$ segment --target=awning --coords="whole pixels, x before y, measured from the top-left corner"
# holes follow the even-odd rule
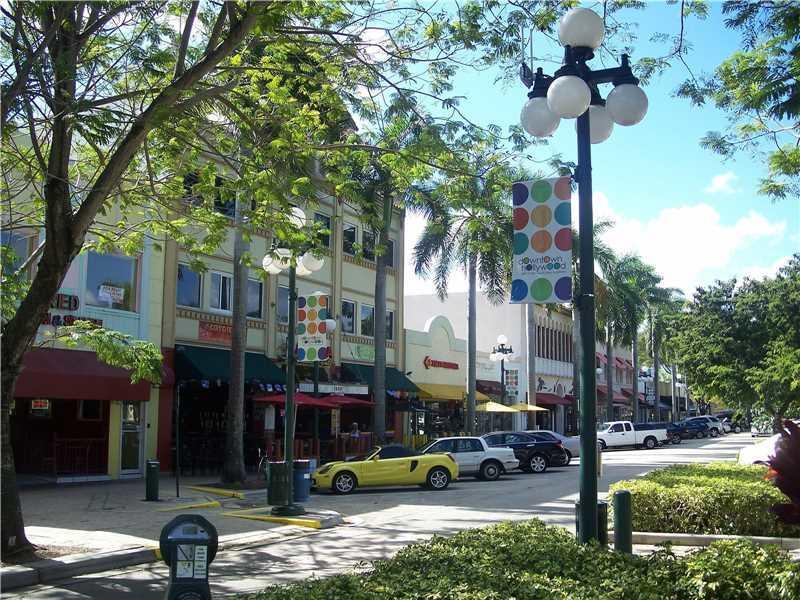
[[[629,399],[615,391],[613,394],[612,402],[629,403],[630,401]],[[604,384],[597,384],[597,389],[598,395],[604,396],[602,398],[607,398],[607,386]]]
[[[175,364],[176,378],[181,381],[198,380],[230,380],[230,351],[226,349],[212,348],[184,345],[175,345]],[[281,369],[261,353],[245,352],[245,380],[257,380],[265,384],[285,384],[285,376]]]
[[[502,394],[502,388],[501,383],[497,381],[488,380],[484,380],[476,379],[476,389],[484,394],[491,394],[499,396]]]
[[[323,399],[329,402],[331,402],[339,406],[361,406],[372,407],[374,406],[374,402],[368,400],[355,398],[343,395],[334,395],[325,396]]]
[[[444,400],[463,401],[466,397],[467,391],[465,386],[441,384],[420,383],[416,385],[419,389],[419,397],[425,400],[441,401]],[[488,396],[476,390],[476,400],[485,401],[491,400]]]
[[[386,376],[386,389],[394,391],[416,392],[418,390],[417,386],[396,368],[387,366],[385,370]],[[348,375],[354,380],[372,386],[374,379],[374,366],[355,363],[342,363],[341,367],[344,373]]]
[[[618,357],[614,357],[615,365],[617,367],[621,369],[626,369],[629,367],[628,366],[624,360]]]
[[[627,367],[629,370],[633,370],[634,366],[632,362],[630,360],[626,359],[624,359],[625,364],[626,362]]]
[[[513,408],[496,402],[490,401],[476,406],[476,411],[479,412],[502,413],[514,413],[518,411]]]
[[[598,365],[603,365],[607,364],[607,358],[605,354],[602,354],[598,352],[596,352],[596,361]]]
[[[294,398],[295,403],[299,406],[305,406],[323,408],[338,408],[338,405],[323,398],[316,398],[303,393],[295,393]],[[285,394],[261,394],[253,397],[253,401],[259,403],[267,403],[281,405],[285,405]]]
[[[143,380],[131,385],[130,370],[110,366],[98,360],[94,352],[49,348],[38,348],[27,351],[23,359],[23,368],[16,382],[14,396],[20,398],[33,398],[87,400],[148,401],[150,396],[151,383]],[[174,381],[174,375],[170,368],[163,367],[162,385],[171,385]]]
[[[537,392],[535,399],[537,405],[571,405],[573,402],[565,397],[563,398],[555,394],[543,392]]]
[[[524,403],[518,403],[516,404],[512,404],[510,407],[519,412],[526,412],[547,411],[547,409],[535,405]]]
[[[632,397],[633,393],[632,388],[630,388],[622,387],[621,390],[622,394],[626,396],[628,398]],[[644,402],[646,398],[643,392],[638,392],[638,395],[640,402]]]

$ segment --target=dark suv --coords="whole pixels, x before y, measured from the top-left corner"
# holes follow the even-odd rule
[[[513,449],[514,453],[520,464],[520,469],[526,472],[541,473],[546,471],[549,466],[562,466],[568,463],[568,457],[560,441],[552,441],[539,436],[534,432],[530,433],[524,432],[494,432],[482,436],[489,447],[508,447]]]

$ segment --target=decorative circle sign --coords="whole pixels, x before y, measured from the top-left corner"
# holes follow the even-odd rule
[[[328,308],[329,304],[328,296],[320,292],[298,297],[297,324],[296,330],[297,340],[296,357],[299,362],[310,362],[328,360],[332,355],[327,334],[327,326],[325,322],[329,314]]]
[[[564,303],[570,301],[572,288],[571,275],[572,263],[571,196],[572,187],[570,177],[555,178],[513,183],[512,187],[514,236],[513,241],[513,259],[511,293],[511,303]]]

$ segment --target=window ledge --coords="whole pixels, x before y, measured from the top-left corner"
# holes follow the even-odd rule
[[[228,315],[220,313],[206,312],[198,310],[177,307],[176,312],[177,317],[197,320],[201,320],[228,325],[232,325],[232,317]],[[266,322],[262,319],[247,317],[247,324],[248,328],[261,329],[266,329]]]

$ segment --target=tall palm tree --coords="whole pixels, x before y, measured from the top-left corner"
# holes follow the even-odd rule
[[[669,324],[671,320],[681,309],[684,301],[682,293],[674,288],[664,288],[658,287],[652,290],[651,296],[648,300],[648,311],[649,337],[653,366],[653,375],[655,402],[657,407],[660,399],[659,387],[662,347],[668,336]],[[677,414],[673,414],[673,418],[677,418]]]
[[[468,277],[468,373],[466,425],[467,432],[473,432],[475,423],[476,351],[476,296],[479,283],[490,301],[495,304],[502,302],[508,289],[510,277],[511,242],[513,234],[509,196],[515,174],[504,164],[495,164],[485,168],[480,160],[472,164],[475,175],[451,177],[425,190],[419,190],[411,204],[412,208],[424,215],[428,220],[413,251],[414,268],[418,275],[432,279],[438,296],[442,299],[446,298],[449,278],[454,269],[463,267]]]

